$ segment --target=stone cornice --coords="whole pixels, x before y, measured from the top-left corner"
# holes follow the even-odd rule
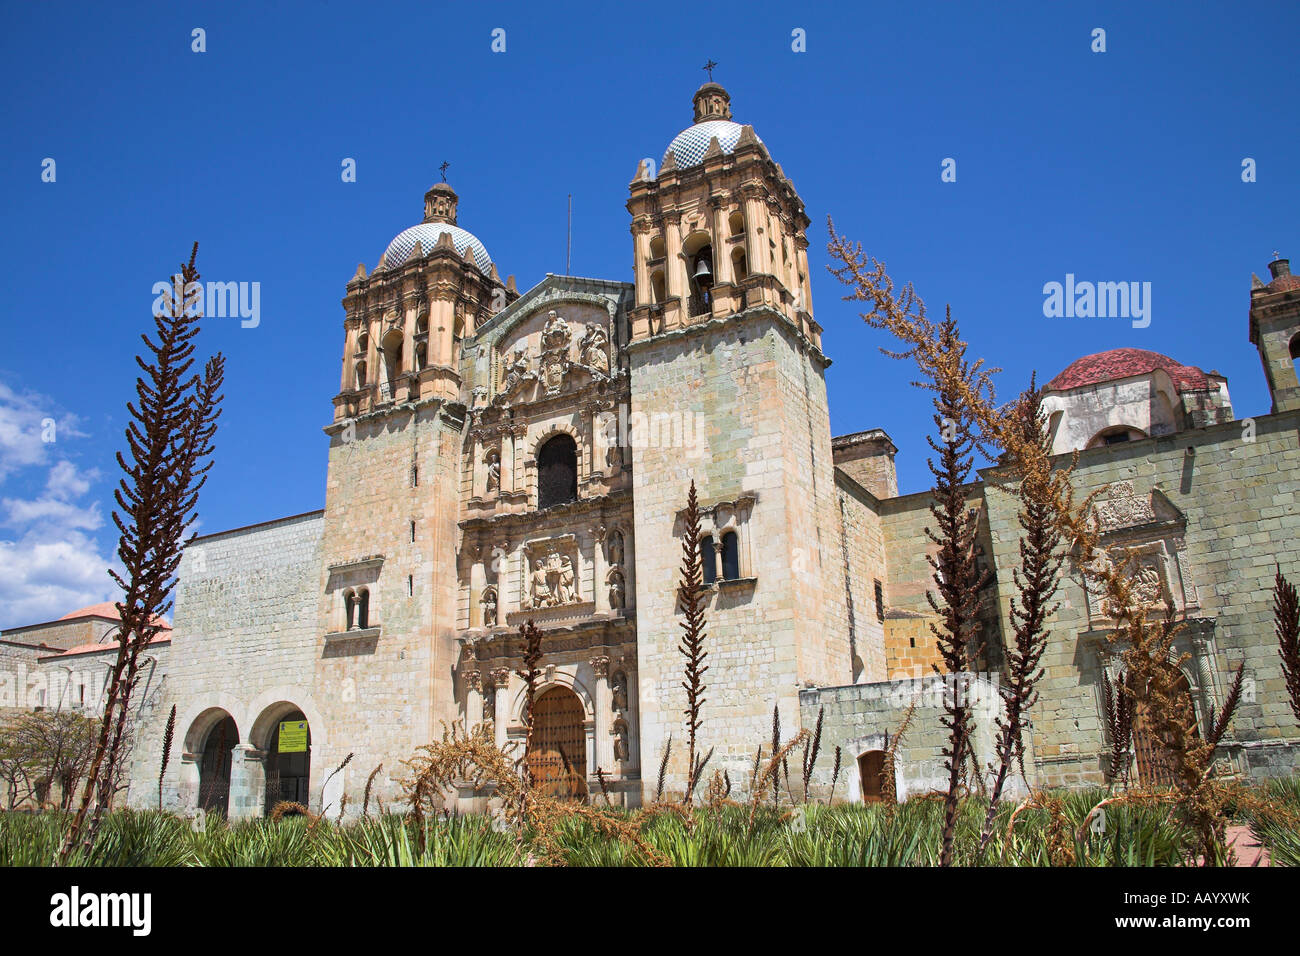
[[[759,305],[727,316],[715,317],[685,326],[652,334],[646,337],[633,340],[624,346],[624,351],[631,353],[661,345],[674,340],[685,340],[707,334],[721,332],[739,325],[756,324],[762,321],[775,321],[784,326],[795,338],[812,359],[823,370],[831,365],[831,360],[806,337],[787,316],[769,306]]]
[[[499,534],[503,532],[508,533],[517,529],[534,529],[540,522],[554,518],[570,518],[619,509],[632,501],[632,489],[626,488],[606,494],[563,503],[542,511],[512,512],[485,517],[466,518],[459,522],[459,527],[466,533],[487,531]]]

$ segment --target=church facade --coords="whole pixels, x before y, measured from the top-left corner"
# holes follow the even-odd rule
[[[525,722],[519,626],[530,619],[545,631],[534,765],[549,790],[578,796],[605,788],[625,806],[654,799],[660,760],[668,751],[667,792],[680,794],[686,776],[678,587],[686,490],[694,480],[702,504],[709,663],[701,740],[740,794],[778,707],[784,736],[825,722],[815,786],[830,797],[832,750],[843,753],[835,799],[874,799],[880,758],[909,710],[914,716],[898,748],[896,791],[902,796],[942,785],[942,692],[926,591],[928,494],[898,495],[892,440],[881,429],[831,436],[821,329],[813,317],[804,204],[753,128],[733,121],[728,92],[711,81],[694,94],[694,123],[673,138],[658,170],[643,162],[630,186],[633,282],[552,275],[522,294],[475,235],[458,224],[458,195],[444,181],[425,193],[423,220],[395,237],[372,272],[361,266],[345,288],[340,389],[333,399],[325,509],[198,538],[184,556],[171,638],[137,722],[131,803],[155,801],[163,721],[175,704],[178,744],[163,784],[166,804],[259,816],[281,799],[356,812],[372,769],[374,797],[398,800],[404,760],[455,722],[490,725],[498,743],[522,746]],[[1292,772],[1299,753],[1272,634],[1268,592],[1275,566],[1299,578],[1300,406],[1300,283],[1280,258],[1251,291],[1249,336],[1263,358],[1274,409],[1245,423],[1234,420],[1225,379],[1152,352],[1125,348],[1079,360],[1047,386],[1056,452],[1079,451],[1079,490],[1107,487],[1099,506],[1108,548],[1138,555],[1139,589],[1152,600],[1171,600],[1189,623],[1179,638],[1188,690],[1202,719],[1221,701],[1232,669],[1246,661],[1249,691],[1223,744],[1227,769],[1249,777]],[[1106,753],[1100,674],[1119,671],[1104,612],[1071,569],[1054,621],[1025,783],[1074,786],[1104,782]],[[982,480],[970,492],[981,517],[981,557],[995,573],[986,598],[985,661],[965,680],[987,703],[977,718],[976,753],[988,760],[1017,550],[1016,502]],[[1138,772],[1154,783],[1160,769],[1140,735],[1134,746]],[[0,636],[0,651],[21,657],[34,629]],[[449,794],[464,809],[484,809],[487,793]]]

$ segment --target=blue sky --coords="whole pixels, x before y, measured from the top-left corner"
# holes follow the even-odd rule
[[[574,194],[573,273],[631,280],[626,188],[641,157],[655,158],[691,117],[690,99],[711,56],[739,121],[752,124],[801,193],[809,212],[814,311],[825,332],[833,434],[883,426],[896,441],[901,490],[923,490],[927,398],[909,386],[911,369],[878,354],[882,335],[867,329],[824,270],[827,213],[939,310],[950,302],[976,354],[1003,368],[1002,391],[1010,395],[1036,370],[1047,379],[1079,355],[1128,344],[1227,374],[1237,417],[1268,412],[1268,399],[1246,324],[1250,272],[1265,274],[1272,250],[1300,254],[1295,74],[1300,8],[1291,4],[1106,4],[849,3],[835,6],[714,2],[668,14],[655,5],[171,3],[6,4],[0,42],[5,118],[0,164],[0,257],[8,273],[0,311],[8,345],[0,359],[0,627],[43,620],[112,594],[103,570],[116,543],[109,515],[139,333],[148,328],[152,284],[172,272],[197,238],[204,279],[261,283],[260,325],[210,318],[202,345],[228,355],[226,400],[215,468],[201,502],[201,531],[214,531],[319,508],[324,499],[327,424],[339,379],[344,285],[360,261],[372,269],[390,238],[422,217],[422,196],[445,159],[460,199],[460,224],[475,233],[523,290],[564,267],[566,199]],[[1042,286],[1069,273],[1086,280],[1152,282],[1152,324],[1142,330],[1121,319],[1044,319]],[[357,183],[341,182],[343,158],[357,160]],[[956,159],[957,182],[941,183],[941,161]],[[1257,161],[1258,182],[1241,182],[1243,158]],[[191,52],[192,28],[205,29],[207,52]],[[491,52],[492,29],[506,29],[506,52]],[[1106,53],[1090,51],[1096,27],[1106,29]],[[56,182],[41,182],[44,158],[55,159]],[[791,51],[793,29],[806,31],[806,52]],[[39,440],[44,420],[56,421],[56,441]]]

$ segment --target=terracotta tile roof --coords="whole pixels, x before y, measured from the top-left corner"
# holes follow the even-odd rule
[[[116,621],[120,619],[116,604],[112,602],[102,602],[63,615],[59,620],[64,621],[90,617],[98,617]],[[157,617],[156,621],[163,630],[170,630],[171,626],[163,619]]]
[[[50,648],[50,653],[37,656],[46,657],[57,657],[82,654],[94,652],[116,651],[118,647],[116,640],[109,640],[99,643],[88,643],[74,646],[65,650],[60,650],[56,648]],[[149,643],[167,642],[171,640],[171,635],[164,631],[155,635]]]
[[[1200,368],[1184,365],[1165,355],[1147,350],[1131,348],[1119,348],[1089,355],[1076,360],[1048,383],[1046,389],[1050,391],[1064,391],[1129,377],[1148,374],[1157,369],[1162,369],[1169,374],[1179,392],[1209,388],[1208,378]]]
[[[1267,288],[1274,293],[1300,289],[1300,276],[1288,273],[1280,275],[1267,284]]]

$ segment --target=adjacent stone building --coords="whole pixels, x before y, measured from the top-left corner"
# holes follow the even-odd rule
[[[752,128],[733,120],[728,92],[710,81],[694,94],[694,122],[671,140],[658,169],[643,161],[629,189],[633,282],[551,275],[522,295],[477,236],[459,225],[458,195],[443,181],[425,193],[423,220],[395,237],[371,272],[361,265],[345,289],[341,382],[325,432],[329,453],[324,510],[202,537],[185,554],[165,671],[139,723],[132,803],[155,800],[161,724],[171,704],[178,706],[177,745],[163,788],[169,806],[258,816],[283,799],[355,812],[370,772],[382,764],[371,797],[398,800],[404,760],[455,722],[489,725],[498,743],[522,745],[525,722],[519,626],[531,618],[545,631],[533,768],[549,791],[583,797],[603,779],[612,799],[632,806],[653,797],[659,761],[672,740],[667,789],[680,792],[686,777],[677,596],[686,491],[694,480],[703,510],[708,665],[703,745],[743,791],[756,746],[770,740],[774,706],[786,737],[824,717],[823,754],[840,746],[846,764],[835,798],[878,798],[883,753],[896,746],[896,793],[925,792],[942,781],[942,696],[929,602],[929,494],[898,495],[894,444],[881,428],[831,437],[821,328],[813,316],[806,233],[810,220],[794,187]],[[1223,746],[1229,766],[1246,776],[1289,772],[1297,762],[1297,730],[1286,703],[1268,609],[1274,565],[1298,579],[1300,423],[1300,285],[1280,258],[1251,292],[1249,338],[1259,349],[1275,404],[1270,414],[1236,422],[1223,377],[1146,350],[1120,349],[1079,359],[1049,383],[1046,400],[1057,453],[1077,452],[1080,493],[1105,488],[1099,504],[1107,548],[1138,555],[1138,587],[1150,600],[1171,600],[1189,623],[1180,639],[1187,687],[1202,720],[1222,699],[1231,669],[1245,660],[1249,690]],[[1070,566],[1054,621],[1026,770],[1030,784],[1100,784],[1106,752],[1099,675],[1118,668],[1105,613]],[[960,678],[980,700],[975,749],[988,759],[1018,543],[1015,501],[983,479],[968,492],[981,517],[980,558],[992,572],[980,671]],[[1138,774],[1151,777],[1150,740],[1138,737]],[[448,798],[479,809],[488,795],[465,788]],[[0,639],[0,655],[24,641],[22,628]],[[814,775],[824,795],[831,778],[828,757]]]

